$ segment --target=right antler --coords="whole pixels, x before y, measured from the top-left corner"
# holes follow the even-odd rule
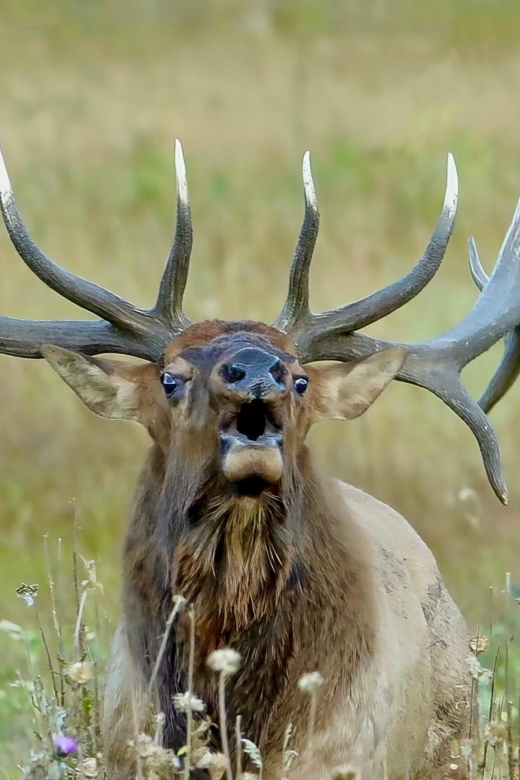
[[[520,373],[520,327],[517,327],[504,335],[504,353],[500,363],[479,401],[479,405],[487,414],[511,387]],[[468,243],[470,268],[473,279],[481,292],[487,284],[489,279],[480,262],[473,237],[470,237]]]
[[[487,409],[501,397],[519,371],[519,334],[507,335],[520,325],[520,200],[499,254],[493,274],[484,287],[484,277],[471,243],[470,256],[474,275],[483,289],[471,312],[457,325],[442,335],[426,342],[401,344],[377,339],[360,332],[362,328],[394,311],[415,296],[433,276],[441,263],[454,223],[457,200],[457,178],[453,159],[449,155],[446,193],[441,216],[426,252],[413,269],[401,279],[373,295],[330,311],[311,313],[308,304],[309,268],[318,225],[317,202],[310,172],[309,158],[306,154],[303,165],[306,212],[291,272],[287,299],[275,325],[291,335],[296,342],[301,362],[324,360],[352,361],[367,357],[376,352],[396,346],[405,348],[407,355],[396,379],[426,388],[443,400],[471,429],[478,441],[489,482],[502,503],[507,503],[507,490],[501,471],[499,449],[494,431],[483,409]],[[465,366],[506,335],[508,344],[506,357],[479,406],[462,384],[460,374]]]
[[[0,353],[29,358],[41,358],[40,348],[43,343],[50,343],[93,355],[107,352],[127,354],[161,363],[165,348],[172,338],[190,324],[181,307],[187,276],[192,243],[192,228],[185,167],[180,143],[177,141],[175,154],[177,186],[177,216],[175,237],[161,281],[156,304],[149,310],[141,310],[115,294],[64,269],[48,258],[32,239],[19,212],[4,162],[0,152],[0,209],[11,240],[22,260],[46,285],[70,301],[100,317],[101,321],[33,321],[0,316]]]

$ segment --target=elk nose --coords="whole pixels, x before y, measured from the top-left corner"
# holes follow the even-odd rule
[[[249,347],[241,350],[235,354],[230,362],[223,365],[221,369],[221,374],[229,389],[244,391],[254,398],[262,398],[276,390],[285,391],[285,379],[287,372],[281,360],[267,351],[259,348]]]

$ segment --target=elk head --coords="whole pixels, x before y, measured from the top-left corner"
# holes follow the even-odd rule
[[[395,376],[405,357],[404,349],[395,347],[362,360],[345,364],[300,366],[293,340],[276,329],[254,322],[227,323],[215,321],[190,326],[167,346],[163,368],[153,364],[132,365],[88,357],[56,346],[42,345],[41,353],[91,410],[104,417],[137,421],[144,425],[160,449],[171,472],[179,478],[183,470],[199,477],[196,485],[211,477],[219,492],[259,493],[266,488],[278,493],[283,474],[294,477],[294,463],[311,424],[325,418],[351,419],[362,414]]]
[[[272,327],[259,323],[214,321],[192,324],[181,309],[192,244],[192,228],[185,169],[180,142],[176,144],[177,196],[177,229],[154,307],[142,311],[114,294],[59,267],[34,244],[19,213],[3,161],[0,170],[0,205],[7,230],[23,262],[52,289],[101,318],[97,321],[29,321],[0,316],[0,352],[30,358],[44,357],[90,408],[104,417],[140,421],[148,430],[169,463],[191,464],[201,475],[211,473],[222,490],[251,492],[278,491],[281,480],[293,474],[300,447],[311,423],[324,418],[350,419],[364,412],[393,378],[424,387],[439,397],[467,423],[478,440],[489,481],[502,502],[507,500],[496,437],[484,411],[469,395],[459,379],[462,368],[506,335],[510,342],[520,321],[520,275],[516,258],[520,248],[520,207],[516,211],[490,280],[485,284],[472,242],[470,246],[471,267],[483,290],[471,312],[457,326],[431,341],[414,344],[381,341],[358,331],[410,301],[431,279],[441,264],[454,224],[457,201],[457,177],[453,158],[449,155],[446,192],[441,215],[425,253],[407,275],[382,290],[338,309],[315,314],[309,310],[309,269],[320,220],[307,152],[303,162],[305,215],[292,264],[288,295],[281,313]],[[122,353],[150,361],[144,364],[124,364],[94,357],[101,353]],[[512,369],[501,370],[493,385],[494,400],[511,384]],[[507,360],[517,366],[516,350],[509,350]],[[332,366],[319,361],[337,361]]]

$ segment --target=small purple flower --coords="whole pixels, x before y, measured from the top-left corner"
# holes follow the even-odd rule
[[[60,732],[60,733],[53,735],[53,743],[56,753],[61,757],[65,757],[74,753],[77,749],[78,745],[75,739]]]

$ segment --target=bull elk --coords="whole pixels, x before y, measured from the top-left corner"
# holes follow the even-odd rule
[[[457,171],[450,155],[443,209],[425,253],[407,275],[378,292],[333,310],[313,314],[309,307],[309,270],[320,218],[307,153],[303,162],[305,213],[291,269],[287,299],[275,324],[213,320],[192,324],[181,309],[192,245],[191,215],[182,149],[176,142],[177,211],[175,236],[153,308],[144,310],[56,265],[34,244],[19,213],[4,165],[0,171],[0,204],[5,225],[21,259],[50,288],[100,318],[94,321],[29,321],[0,316],[0,353],[28,358],[44,357],[91,410],[103,417],[136,421],[147,428],[153,442],[137,486],[135,510],[124,545],[123,616],[110,648],[104,705],[105,750],[111,780],[135,776],[134,752],[128,745],[134,734],[135,713],[144,712],[153,671],[158,705],[164,716],[163,746],[178,750],[186,741],[186,715],[174,708],[171,697],[187,690],[191,614],[194,621],[195,644],[193,690],[205,703],[212,722],[218,723],[218,683],[205,661],[212,650],[229,647],[240,653],[241,664],[227,695],[227,716],[230,735],[240,714],[243,735],[261,747],[265,780],[282,777],[282,738],[289,723],[294,724],[294,750],[299,754],[287,777],[325,780],[337,765],[352,765],[363,780],[445,776],[450,741],[463,733],[467,717],[467,628],[444,586],[431,553],[407,522],[392,509],[358,489],[321,476],[304,441],[311,425],[327,418],[346,420],[361,416],[393,379],[418,385],[438,395],[470,428],[478,441],[490,485],[503,504],[507,499],[496,438],[486,413],[511,385],[520,364],[516,327],[520,324],[520,205],[516,211],[491,277],[487,280],[470,241],[470,265],[481,292],[471,312],[447,333],[422,343],[392,343],[359,332],[415,298],[439,269],[454,225],[457,201]],[[459,380],[462,368],[504,337],[506,355],[479,406]],[[302,674],[316,669],[325,680],[317,700],[312,743],[306,745],[309,699],[297,690]],[[181,594],[193,610],[180,612],[166,634],[173,596]],[[101,353],[121,353],[147,361],[126,363],[93,357]],[[223,737],[215,726],[210,739],[217,749]]]

